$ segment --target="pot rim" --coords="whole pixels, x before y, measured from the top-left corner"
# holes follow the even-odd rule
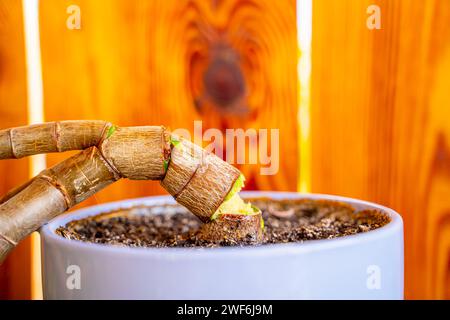
[[[267,244],[259,246],[204,248],[191,247],[187,248],[176,248],[132,247],[104,244],[100,244],[67,239],[56,234],[55,229],[73,220],[80,219],[110,211],[130,208],[134,206],[144,205],[175,204],[175,200],[170,195],[144,197],[110,202],[72,211],[58,216],[40,228],[40,232],[43,244],[48,241],[55,243],[62,249],[75,249],[85,251],[91,251],[92,254],[101,253],[119,254],[123,256],[150,256],[154,258],[185,258],[201,257],[205,258],[220,255],[225,257],[229,255],[247,257],[252,256],[264,256],[269,253],[277,255],[286,255],[328,250],[332,250],[338,247],[347,247],[363,245],[391,235],[397,233],[403,234],[403,222],[401,216],[396,211],[381,205],[366,201],[346,197],[324,194],[290,192],[270,191],[244,191],[240,193],[243,198],[256,198],[265,197],[276,200],[285,199],[298,199],[305,198],[317,200],[327,200],[343,202],[355,206],[364,206],[368,209],[374,209],[379,210],[390,217],[391,221],[385,225],[377,229],[365,232],[332,239],[311,240],[302,242],[294,243]]]

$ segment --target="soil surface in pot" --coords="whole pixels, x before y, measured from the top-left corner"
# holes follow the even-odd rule
[[[57,234],[65,238],[89,242],[137,247],[210,247],[240,245],[250,245],[251,241],[236,242],[231,240],[225,239],[219,242],[212,242],[201,240],[197,237],[198,231],[202,223],[185,209],[178,205],[135,207],[102,214],[79,220],[72,221],[56,230]],[[276,200],[261,198],[248,200],[262,210],[265,226],[263,244],[297,242],[302,242],[307,240],[330,239],[369,231],[381,227],[390,221],[389,217],[377,210],[367,210],[358,212],[350,206],[344,203],[331,201],[303,199]]]

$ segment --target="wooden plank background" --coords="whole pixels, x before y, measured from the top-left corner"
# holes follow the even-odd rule
[[[185,128],[192,131],[194,120],[203,120],[203,130],[210,128],[271,128],[280,129],[281,154],[290,154],[281,160],[279,173],[273,176],[261,176],[257,165],[240,166],[247,178],[248,189],[265,189],[296,190],[299,158],[297,147],[297,58],[295,1],[205,1],[201,0],[139,1],[117,0],[107,2],[82,0],[76,1],[40,1],[42,64],[44,90],[44,113],[46,121],[73,119],[103,119],[122,125],[164,125],[171,128]],[[81,205],[82,206],[113,200],[167,193],[155,182],[120,181]],[[11,112],[12,107],[21,116],[10,122],[0,120],[1,128],[26,123],[26,112],[17,108],[25,106],[24,94],[18,97],[9,95],[10,107],[1,106],[2,112]],[[67,6],[77,4],[81,10],[81,30],[71,30],[66,27]],[[16,54],[14,64],[24,63],[23,48],[4,47],[5,53]],[[10,72],[5,79],[3,95],[8,95],[15,73]],[[2,32],[19,32],[22,22],[2,27]],[[48,156],[48,165],[52,165],[69,156],[69,154]],[[217,86],[207,89],[203,80],[208,71],[212,76],[209,81]],[[19,184],[17,174],[4,189]],[[224,64],[235,72],[229,76],[220,66]],[[16,284],[29,286],[29,279],[16,280]],[[224,97],[216,95],[218,87],[229,93]],[[226,79],[241,79],[237,88]],[[20,14],[20,1],[15,1],[16,12]],[[23,45],[23,37],[16,37],[14,41]],[[21,258],[14,260],[27,266],[27,262]],[[1,2],[0,11],[10,6]],[[21,292],[28,292],[31,288],[23,288]],[[20,172],[26,177],[26,169]],[[14,297],[9,290],[8,297]]]
[[[83,119],[105,119],[123,125],[164,124],[172,128],[184,127],[191,129],[195,119],[203,120],[203,127],[281,128],[280,173],[273,177],[260,177],[257,167],[243,167],[251,188],[286,190],[294,190],[297,184],[299,153],[297,147],[297,57],[295,1],[200,1],[111,1],[106,4],[87,0],[71,1],[41,1],[41,38],[46,120]],[[313,0],[313,23],[311,113],[311,188],[313,192],[338,194],[375,201],[394,208],[401,213],[405,222],[406,298],[450,298],[450,98],[448,94],[450,77],[450,2],[437,0]],[[26,124],[26,93],[21,0],[9,0],[0,2],[0,128]],[[0,269],[0,298],[26,298],[30,296],[29,243],[24,242]],[[235,87],[226,87],[228,96],[239,93],[240,99],[224,105],[211,88],[205,88],[203,76],[224,59],[237,78],[241,69],[244,82]],[[164,192],[155,182],[123,182],[117,184],[82,205]],[[26,180],[28,175],[27,160],[0,162],[0,194]],[[81,7],[81,30],[66,29],[66,7],[75,3]],[[373,4],[380,5],[382,30],[367,30],[367,7]],[[51,165],[68,155],[49,156]]]
[[[450,1],[429,0],[367,1],[318,0],[313,2],[313,20],[311,128],[312,146],[312,191],[350,196],[375,201],[391,207],[402,213],[405,225],[406,298],[431,298],[450,299],[450,57]],[[369,30],[366,26],[366,7],[375,3],[381,7],[382,30]]]
[[[81,30],[70,30],[65,27],[67,16],[64,11],[74,1],[41,2],[41,26],[42,56],[46,120],[79,119],[104,119],[123,125],[163,125],[173,128],[187,128],[192,132],[194,120],[202,120],[204,130],[211,128],[280,128],[280,154],[289,154],[280,165],[279,173],[274,176],[260,176],[258,166],[241,167],[247,178],[249,188],[291,190],[296,190],[297,165],[299,157],[297,147],[297,86],[296,65],[297,57],[295,1],[274,2],[270,1],[132,1],[116,0],[105,3],[85,0],[77,2],[81,10]],[[242,102],[229,106],[221,106],[209,97],[203,82],[204,74],[217,57],[218,47],[228,55],[225,59],[243,72],[245,96]],[[92,202],[163,193],[158,184],[150,182],[132,182],[122,181],[97,195]],[[52,164],[64,156],[49,157]]]
[[[5,128],[27,124],[27,98],[25,57],[22,12],[21,0],[9,0],[0,2],[0,128]],[[27,299],[31,297],[30,285],[31,281],[31,275],[30,264],[31,260],[30,249],[30,239],[24,241],[17,247],[0,268],[0,298]],[[0,194],[4,194],[10,189],[23,183],[28,179],[28,159],[0,161]]]

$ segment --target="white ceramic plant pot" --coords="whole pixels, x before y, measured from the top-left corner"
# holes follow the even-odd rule
[[[44,297],[48,299],[403,299],[403,228],[401,216],[391,209],[367,202],[334,196],[309,194],[266,192],[248,192],[242,194],[247,197],[267,196],[274,199],[299,198],[325,199],[345,202],[359,209],[378,209],[390,216],[392,221],[381,228],[365,233],[329,240],[318,240],[300,243],[268,245],[256,247],[196,248],[134,248],[95,244],[65,239],[55,234],[55,230],[69,221],[117,209],[140,205],[153,205],[174,203],[173,199],[168,196],[142,198],[100,205],[77,211],[58,217],[42,228],[43,270]]]

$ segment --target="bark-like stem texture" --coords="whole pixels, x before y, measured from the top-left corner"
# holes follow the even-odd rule
[[[181,139],[179,143],[172,148],[171,157],[167,172],[161,183],[161,184],[169,193],[175,197],[183,190],[192,178],[197,170],[203,162],[207,154],[201,147],[187,140]]]
[[[108,122],[95,120],[76,120],[72,121],[51,122],[40,124],[13,128],[0,131],[0,159],[16,158],[20,158],[31,155],[44,153],[57,152],[61,152],[71,150],[82,150],[99,144],[104,134],[112,125]]]
[[[0,206],[0,237],[3,241],[0,244],[0,264],[12,248],[22,239],[32,232],[36,230],[43,224],[52,218],[67,210],[66,202],[63,194],[54,186],[49,181],[42,179],[35,179],[32,183],[21,192]]]
[[[239,170],[187,140],[183,140],[178,147],[170,147],[170,133],[161,126],[129,127],[119,128],[106,121],[92,121],[62,121],[9,129],[0,131],[0,159],[19,158],[35,154],[73,150],[84,150],[78,154],[43,172],[29,182],[7,194],[0,202],[0,262],[13,247],[24,237],[57,215],[89,197],[98,191],[122,177],[138,180],[162,180],[161,183],[178,202],[186,207],[206,223],[222,203],[240,174]]]
[[[210,218],[220,206],[231,189],[235,181],[240,175],[240,171],[236,168],[221,159],[212,153],[207,153],[191,176],[192,177],[183,179],[184,188],[180,191],[176,189],[177,193],[172,194],[178,202],[187,208],[204,222],[208,222]],[[171,162],[184,163],[189,163],[189,160],[177,158],[179,156],[174,153]],[[193,156],[190,162],[196,164],[198,160]],[[189,175],[179,174],[181,182],[182,177],[186,177]],[[182,168],[193,167],[195,166],[181,165]],[[171,168],[175,171],[181,172],[180,168]],[[187,145],[192,142],[186,142]],[[173,172],[171,175],[176,176]],[[169,168],[172,166],[169,163]]]
[[[203,224],[199,232],[198,237],[201,239],[214,242],[220,242],[224,241],[236,243],[251,243],[255,244],[260,243],[263,239],[263,228],[261,224],[261,213],[249,215],[233,214],[223,214],[213,221]]]
[[[168,137],[165,133],[165,128],[161,126],[143,126],[141,127],[128,127],[118,128],[108,137],[101,143],[100,149],[105,158],[115,169],[123,177],[135,180],[161,180],[165,174],[165,163],[168,159],[170,152]]]
[[[13,247],[23,238],[51,219],[87,198],[120,178],[105,160],[96,147],[91,147],[64,161],[51,168],[44,171],[35,178],[21,191],[2,204],[0,206],[0,262]]]

